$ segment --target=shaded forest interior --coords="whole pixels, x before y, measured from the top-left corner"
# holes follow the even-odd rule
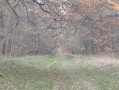
[[[30,55],[45,55],[66,54],[85,54],[89,55],[98,54],[114,54],[119,57],[119,1],[117,0],[62,0],[0,0],[0,54],[3,55],[17,56]]]

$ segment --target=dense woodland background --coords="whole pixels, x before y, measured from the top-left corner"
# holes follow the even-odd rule
[[[46,55],[67,54],[83,54],[87,55],[102,54],[110,54],[108,55],[114,54],[115,56],[119,56],[119,1],[117,0],[0,0],[0,55],[11,56],[36,55]]]

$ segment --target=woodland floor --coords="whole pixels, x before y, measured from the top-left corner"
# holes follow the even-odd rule
[[[0,90],[119,90],[119,60],[117,59],[112,59],[105,56],[106,57],[81,56],[71,56],[61,55],[59,56],[29,56],[21,58],[13,58],[4,60],[0,60]]]

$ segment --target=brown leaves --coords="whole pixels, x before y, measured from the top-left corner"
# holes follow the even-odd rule
[[[111,6],[109,6],[109,7],[114,9],[118,11],[118,15],[119,13],[119,4],[113,1],[109,0],[107,0],[107,2],[113,5]]]

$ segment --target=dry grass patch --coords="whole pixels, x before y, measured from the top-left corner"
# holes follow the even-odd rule
[[[107,56],[86,56],[82,58],[79,57],[78,60],[79,63],[84,63],[81,65],[85,66],[96,67],[103,67],[113,65],[116,67],[119,67],[119,59],[113,58],[111,58]],[[82,60],[83,59],[85,60]]]

